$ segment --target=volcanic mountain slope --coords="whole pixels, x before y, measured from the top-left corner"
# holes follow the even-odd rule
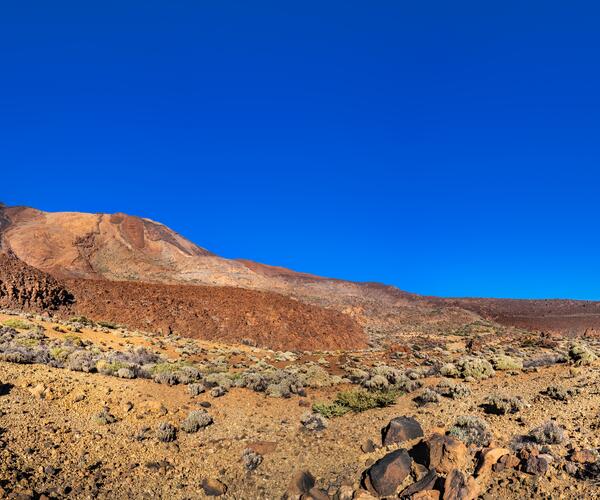
[[[509,326],[579,334],[600,329],[600,303],[575,301],[527,301],[484,299],[447,299],[420,296],[402,291],[394,287],[373,283],[358,283],[321,277],[248,261],[222,258],[193,243],[161,224],[147,219],[121,214],[50,213],[27,207],[5,207],[0,205],[0,243],[5,252],[9,252],[27,264],[60,279],[150,283],[164,285],[204,285],[250,289],[280,294],[314,306],[336,310],[360,325],[376,345],[410,334],[435,334],[455,331],[484,319]],[[118,287],[114,285],[115,294],[119,295]]]
[[[305,303],[338,311],[358,323],[375,341],[409,333],[436,333],[443,330],[454,329],[477,319],[478,315],[457,307],[440,307],[398,289],[377,284],[357,283],[320,277],[247,261],[221,258],[192,243],[161,224],[146,219],[119,214],[50,213],[26,207],[0,207],[3,248],[27,264],[60,279],[82,279],[170,284],[225,286],[273,292],[291,297]]]

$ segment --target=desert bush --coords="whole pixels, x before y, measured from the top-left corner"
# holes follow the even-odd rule
[[[555,386],[550,386],[544,391],[541,392],[552,399],[560,401],[566,401],[580,392],[579,389],[573,388],[563,388]]]
[[[581,344],[574,344],[570,346],[568,354],[570,359],[575,365],[579,366],[583,366],[592,364],[597,358],[597,357],[593,351],[587,347]]]
[[[367,380],[363,383],[363,387],[367,388],[369,390],[375,391],[379,391],[387,389],[390,385],[388,380],[385,376],[381,375],[373,375]]]
[[[515,413],[523,409],[527,406],[526,402],[520,397],[508,397],[497,395],[492,395],[486,398],[484,405],[486,412],[500,415],[512,413]]]
[[[514,371],[523,369],[523,362],[521,359],[515,358],[504,354],[500,354],[495,356],[490,360],[495,370],[505,371],[512,370]]]
[[[471,394],[471,390],[464,384],[458,384],[446,379],[444,379],[433,389],[441,395],[453,399],[461,399],[467,397]]]
[[[224,387],[218,386],[213,388],[210,392],[211,396],[216,398],[224,396],[228,391]]]
[[[89,373],[95,371],[97,362],[94,355],[90,351],[84,350],[76,350],[69,353],[66,362],[66,367],[71,370]]]
[[[565,434],[564,429],[553,420],[549,420],[540,426],[530,431],[528,436],[536,443],[544,445],[559,444],[563,442],[565,438]]]
[[[435,391],[429,388],[425,388],[422,393],[417,396],[414,400],[418,405],[423,406],[430,403],[439,403],[441,400],[441,396]]]
[[[112,415],[107,407],[104,407],[101,412],[100,412],[94,417],[94,421],[99,424],[104,425],[115,423],[118,419],[113,415]]]
[[[197,432],[201,429],[204,428],[213,423],[213,418],[204,410],[195,410],[190,412],[184,421],[182,422],[181,427],[182,430],[187,433],[193,433]]]
[[[34,328],[35,325],[31,323],[21,319],[17,318],[12,318],[5,320],[2,324],[3,326],[19,330],[28,330]]]
[[[440,369],[440,374],[445,377],[458,377],[459,373],[458,369],[454,363],[447,363],[443,365],[442,365]]]
[[[488,361],[482,358],[472,357],[464,357],[459,359],[456,365],[459,375],[463,378],[471,377],[478,380],[481,379],[486,379],[494,376],[495,374],[493,367]]]
[[[164,422],[158,425],[157,432],[157,439],[162,442],[171,442],[176,440],[177,436],[177,431],[176,427],[171,424],[167,422]]]
[[[327,422],[325,418],[321,414],[314,412],[313,413],[307,412],[301,418],[301,422],[303,426],[306,430],[313,431],[319,431],[324,430],[327,426]]]
[[[313,410],[327,417],[341,416],[349,412],[362,412],[370,409],[391,406],[395,403],[399,393],[395,391],[383,391],[375,392],[360,390],[347,391],[339,392],[333,402],[328,404],[324,403],[318,403],[313,406]]]
[[[246,447],[242,454],[242,461],[246,470],[249,471],[253,471],[262,463],[263,459],[262,455]]]
[[[187,386],[188,393],[192,396],[197,396],[205,392],[205,386],[201,383],[192,383]]]
[[[160,371],[154,374],[153,379],[156,382],[161,384],[173,386],[179,384],[179,379],[176,373],[164,371]]]
[[[489,446],[492,439],[492,435],[486,422],[480,418],[475,416],[468,415],[458,417],[455,423],[449,430],[449,434],[469,445],[474,444],[478,446]]]

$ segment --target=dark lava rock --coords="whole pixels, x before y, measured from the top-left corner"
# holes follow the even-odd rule
[[[397,417],[391,420],[383,432],[383,444],[386,445],[403,442],[421,437],[423,437],[423,430],[420,424],[413,417],[400,416],[402,417]]]
[[[365,483],[376,493],[380,496],[388,496],[393,495],[404,480],[411,472],[412,459],[405,449],[399,449],[386,455],[367,470],[366,473]]]
[[[439,477],[436,471],[432,469],[421,479],[404,489],[400,494],[401,498],[405,497],[409,497],[414,494],[424,490],[429,490],[434,489],[434,486]]]

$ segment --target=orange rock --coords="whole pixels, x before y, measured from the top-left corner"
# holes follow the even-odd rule
[[[438,473],[446,474],[455,469],[464,469],[467,462],[467,449],[464,443],[457,439],[450,436],[445,436],[438,434],[434,434],[425,443],[428,450],[429,467],[435,469]]]

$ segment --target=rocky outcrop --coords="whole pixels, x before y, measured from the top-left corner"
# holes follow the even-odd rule
[[[52,277],[25,264],[9,254],[0,253],[0,306],[6,308],[17,308],[37,311],[48,310],[57,310],[70,306],[73,301],[73,295],[62,285]]]

